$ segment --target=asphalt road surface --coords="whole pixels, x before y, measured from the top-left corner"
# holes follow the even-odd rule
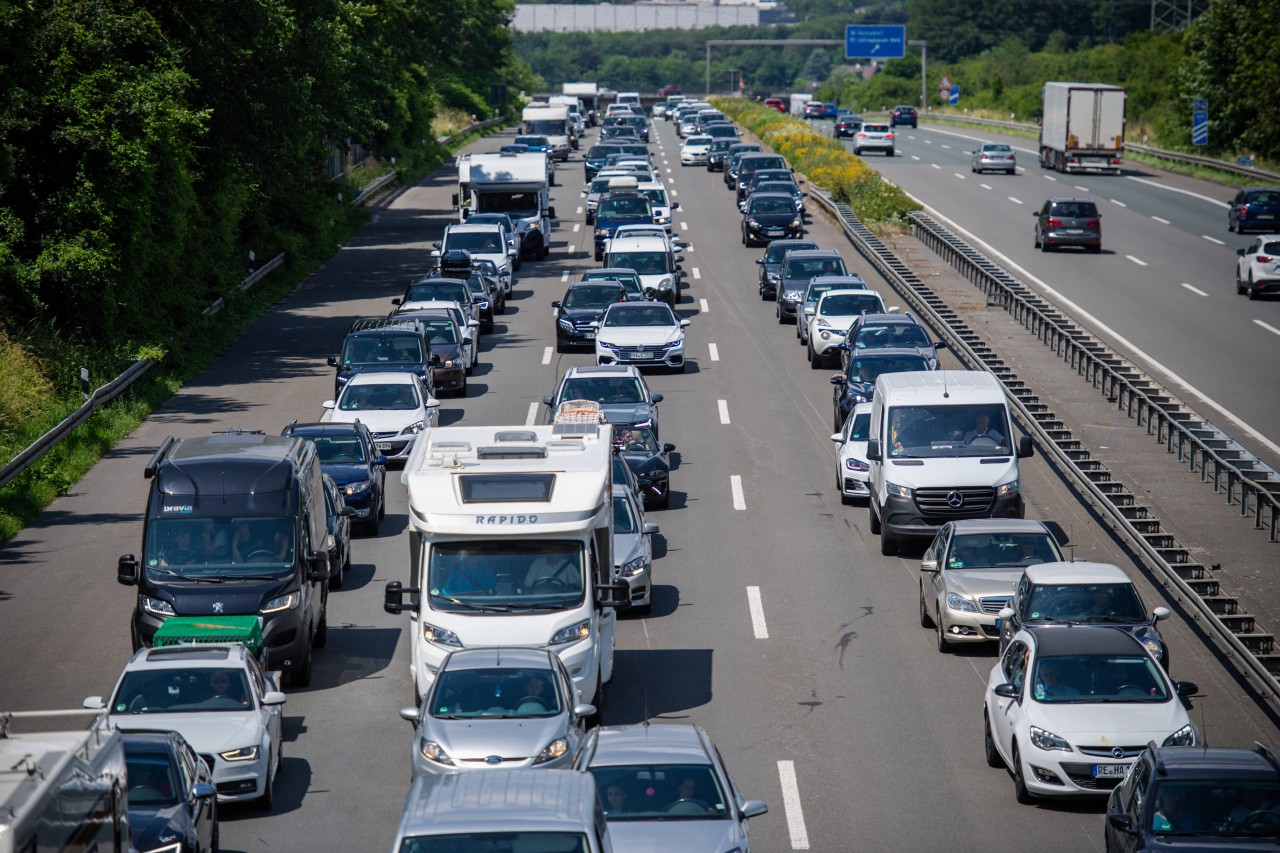
[[[980,702],[994,651],[986,646],[943,656],[917,618],[918,557],[884,558],[867,530],[867,509],[842,506],[834,482],[829,372],[811,370],[790,326],[780,326],[756,292],[758,250],[740,247],[736,209],[718,174],[680,167],[674,130],[659,122],[653,150],[677,202],[676,229],[694,245],[686,254],[689,370],[683,375],[654,374],[650,384],[662,393],[663,438],[678,445],[671,509],[649,514],[658,523],[653,614],[620,619],[616,674],[602,702],[605,723],[696,722],[710,731],[745,796],[766,800],[771,811],[751,823],[755,849],[766,851],[1103,849],[1101,802],[1017,806],[1008,772],[984,766]],[[0,553],[0,707],[19,709],[74,707],[87,695],[107,693],[129,656],[128,621],[134,593],[114,582],[116,556],[139,549],[145,490],[142,467],[165,435],[194,436],[230,426],[278,430],[292,419],[316,419],[333,386],[326,362],[352,318],[383,315],[410,277],[426,268],[428,247],[450,220],[451,169],[386,199],[353,241],[248,329],[217,363],[187,386]],[[381,850],[391,843],[408,783],[411,731],[396,710],[411,703],[406,620],[381,608],[384,582],[406,579],[405,495],[393,476],[387,518],[379,536],[354,542],[354,575],[330,597],[329,646],[316,654],[314,686],[288,692],[284,769],[272,814],[225,808],[221,842],[227,851]],[[526,424],[567,365],[590,363],[590,353],[555,355],[551,307],[575,272],[595,266],[578,196],[582,172],[578,157],[561,167],[553,201],[560,215],[549,260],[526,264],[495,334],[484,336],[482,361],[465,400],[444,400],[441,423]],[[1216,745],[1277,741],[1274,723],[1257,709],[1176,611],[1163,627],[1178,677],[1201,685],[1192,714]],[[1075,555],[1134,567],[1038,456],[1022,468],[1028,516],[1052,520],[1071,533]],[[832,226],[818,217],[810,231],[898,304]],[[1111,247],[1123,240],[1122,215],[1106,218]],[[1018,242],[1030,245],[1026,204],[1019,209]],[[1168,602],[1138,579],[1148,608]],[[495,150],[500,140],[491,136],[472,150]],[[1087,259],[1050,256],[1072,266]]]

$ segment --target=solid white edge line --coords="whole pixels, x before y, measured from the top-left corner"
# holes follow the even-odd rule
[[[1230,207],[1229,203],[1217,200],[1193,191],[1178,187],[1170,186],[1153,180],[1131,176],[1126,176],[1127,180],[1132,180],[1152,187],[1182,194],[1207,202],[1215,206],[1226,209]]]
[[[792,760],[781,760],[777,762],[784,807],[792,849],[797,850],[808,850],[810,846],[804,819],[794,764]]]
[[[1125,257],[1137,265],[1145,267],[1148,266],[1148,263],[1134,256],[1130,255],[1125,255]]]
[[[731,475],[730,481],[733,505],[734,510],[741,511],[746,510],[745,497],[742,484],[742,479],[740,475]]]
[[[700,269],[697,267],[692,267],[691,270],[694,279],[701,279]]]
[[[1201,235],[1202,238],[1208,241],[1218,245],[1225,245],[1225,241],[1216,238],[1209,235]]]
[[[537,417],[539,405],[540,405],[538,401],[534,401],[529,404],[528,413],[526,419],[526,426],[530,426],[535,425]]]
[[[709,313],[709,305],[707,299],[703,298],[700,301],[700,313]]]
[[[1253,322],[1261,327],[1274,334],[1280,336],[1280,328],[1278,328],[1258,319],[1254,319]]]
[[[710,361],[715,362],[719,361],[719,357],[718,348],[716,343],[708,343]]]
[[[1013,259],[931,206],[925,205],[924,209],[931,216],[966,238],[1004,266],[1007,270],[1020,276],[1026,282],[1035,284],[1061,308],[1073,312],[1078,321],[1087,322],[1102,333],[1111,337],[1158,373],[1226,418],[1254,439],[1274,453],[1280,454],[1280,444],[1273,442],[1238,416],[1204,393],[1079,305],[1017,263]]]
[[[550,364],[553,356],[553,347],[549,346],[544,348],[542,363],[544,365]]]
[[[726,400],[720,399],[717,404],[721,425],[728,425],[731,423]]]
[[[755,639],[769,639],[768,632],[764,614],[763,605],[759,587],[755,586],[747,586],[747,593],[749,608]]]
[[[1188,283],[1182,282],[1181,286],[1190,291],[1198,295],[1203,296],[1208,296],[1208,293]]]

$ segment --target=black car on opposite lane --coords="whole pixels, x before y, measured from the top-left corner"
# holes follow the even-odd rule
[[[216,790],[210,770],[181,735],[172,731],[124,731],[122,735],[128,790],[128,819],[131,849],[167,853],[214,853],[220,848]]]
[[[804,234],[802,216],[796,205],[794,197],[789,193],[767,193],[759,192],[747,196],[741,219],[741,238],[743,246],[763,245],[774,239],[799,238]]]
[[[327,422],[299,423],[295,421],[284,428],[281,435],[302,437],[315,445],[323,473],[332,478],[345,505],[354,510],[354,518],[371,536],[378,533],[380,520],[385,516],[385,495],[386,457],[377,451],[373,437],[368,427],[359,421],[352,423],[337,423]]]
[[[766,248],[763,256],[755,261],[761,267],[759,279],[759,294],[762,300],[773,300],[777,298],[777,290],[781,280],[782,261],[788,251],[797,250],[818,250],[818,243],[809,239],[782,239],[771,241]]]
[[[876,379],[882,374],[889,373],[927,371],[933,369],[915,349],[901,350],[881,349],[856,353],[841,372],[831,377],[830,381],[833,386],[833,432],[839,432],[848,416],[857,403],[870,402],[874,397]]]
[[[624,286],[617,281],[602,280],[576,282],[570,285],[562,299],[551,302],[555,311],[556,333],[556,351],[562,353],[575,346],[594,347],[597,325],[605,309],[611,304],[627,300],[627,292]]]

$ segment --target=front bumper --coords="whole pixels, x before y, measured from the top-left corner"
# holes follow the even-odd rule
[[[829,330],[817,330],[815,334],[809,335],[811,345],[815,355],[825,357],[830,355],[840,343],[844,342],[846,335],[845,331]]]
[[[932,539],[947,521],[968,518],[1023,518],[1023,501],[1021,492],[1003,496],[995,495],[989,503],[989,511],[984,507],[970,511],[961,509],[943,516],[930,514],[920,509],[915,497],[909,498],[890,496],[881,510],[880,516],[885,532],[899,538],[922,539]]]
[[[993,613],[954,610],[948,607],[944,603],[941,608],[942,629],[949,643],[977,643],[999,640],[999,633],[996,624],[997,616]]]
[[[858,498],[866,498],[870,495],[866,473],[856,474],[847,471],[843,471],[841,480],[842,486],[842,493],[845,497]]]
[[[652,566],[647,566],[639,573],[630,577],[623,577],[617,573],[619,567],[615,567],[615,576],[627,582],[629,587],[630,602],[632,606],[647,606],[651,604],[651,578]]]
[[[798,300],[787,299],[785,297],[779,300],[779,312],[783,318],[794,319],[797,315]]]
[[[745,228],[747,239],[759,242],[766,242],[777,239],[786,239],[799,238],[803,236],[803,228],[790,226],[753,226],[748,223]]]
[[[682,153],[681,158],[682,165],[688,166],[695,165],[706,165],[708,161],[707,153]]]
[[[1095,768],[1120,767],[1127,769],[1136,758],[1115,759],[1107,755],[1089,755],[1077,750],[1069,753],[1059,750],[1045,751],[1035,746],[1028,738],[1025,744],[1019,739],[1020,759],[1023,763],[1023,774],[1027,788],[1033,795],[1045,797],[1105,797],[1124,780],[1124,775],[1099,778],[1095,776]]]
[[[462,389],[465,377],[465,368],[459,364],[448,367],[444,366],[432,367],[432,373],[433,381],[437,392]]]
[[[419,739],[415,737],[412,748],[411,765],[412,778],[416,779],[426,776],[436,776],[478,770],[535,768],[539,770],[546,769],[571,769],[575,755],[571,750],[558,758],[534,765],[533,761],[537,754],[545,745],[530,745],[530,750],[534,755],[515,757],[501,756],[502,760],[498,763],[491,763],[485,758],[471,758],[461,759],[453,756],[453,765],[443,765],[429,759],[422,755]]]
[[[596,333],[593,329],[576,329],[572,332],[568,332],[563,329],[558,327],[557,332],[557,345],[562,346],[585,346],[589,347],[594,346]]]
[[[411,451],[415,435],[405,436],[398,433],[373,433],[376,448],[389,459],[406,459]]]
[[[682,367],[684,362],[683,344],[667,350],[660,348],[614,347],[606,347],[597,343],[596,352],[596,361],[598,365],[620,364],[676,368]]]

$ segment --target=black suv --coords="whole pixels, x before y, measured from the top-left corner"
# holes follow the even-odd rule
[[[340,353],[329,356],[328,364],[336,369],[334,398],[352,377],[361,372],[383,371],[412,372],[420,377],[435,396],[431,368],[438,360],[431,352],[430,338],[424,325],[416,319],[396,318],[364,319],[355,321],[348,330]]]
[[[331,477],[341,494],[344,504],[354,510],[356,519],[370,535],[378,534],[380,521],[385,515],[385,484],[386,458],[376,448],[372,434],[366,425],[357,420],[353,423],[291,423],[282,430],[282,436],[297,436],[310,441],[316,448],[323,472]]]
[[[893,110],[889,120],[892,127],[902,126],[909,126],[915,128],[918,126],[918,115],[915,107],[908,105],[898,105]]]
[[[1228,216],[1228,230],[1243,234],[1249,229],[1273,233],[1280,230],[1280,188],[1249,187],[1241,189],[1229,203]]]
[[[1031,213],[1035,220],[1035,247],[1045,252],[1063,246],[1080,246],[1093,253],[1101,253],[1101,237],[1100,214],[1092,199],[1082,198],[1052,197],[1045,201],[1040,209]]]
[[[928,370],[936,369],[938,363],[937,350],[947,347],[944,341],[931,341],[925,328],[912,314],[885,313],[881,314],[863,314],[851,325],[844,342],[836,346],[841,356],[842,365],[846,365],[854,353],[861,354],[872,350],[883,349],[912,350],[926,360]]]
[[[131,850],[217,850],[219,834],[216,790],[210,769],[180,734],[172,731],[124,731],[122,735],[124,758],[129,786],[128,809]]]
[[[1178,851],[1275,850],[1280,828],[1280,759],[1273,750],[1258,742],[1253,749],[1191,746],[1158,746],[1152,741],[1138,757],[1122,784],[1111,791],[1106,810],[1105,845],[1108,851]]]
[[[770,241],[763,256],[755,261],[760,266],[759,293],[762,300],[773,300],[777,298],[777,289],[781,281],[781,270],[783,258],[789,250],[815,250],[819,248],[816,242],[808,239],[783,239]]]

